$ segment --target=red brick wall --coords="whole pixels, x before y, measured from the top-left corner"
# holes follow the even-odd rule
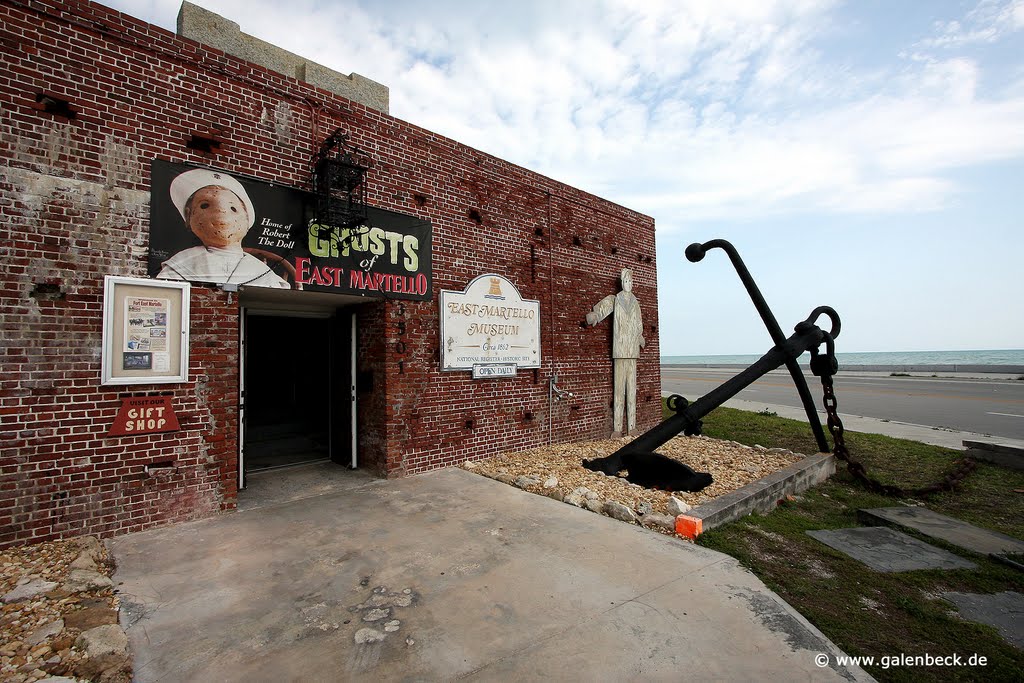
[[[103,275],[146,275],[150,159],[211,165],[274,182],[305,188],[310,158],[323,138],[339,126],[372,158],[369,201],[376,206],[428,218],[433,224],[434,299],[430,302],[386,302],[359,306],[359,371],[374,389],[359,392],[360,459],[365,467],[395,477],[549,441],[548,380],[554,373],[575,398],[553,405],[551,436],[555,442],[606,437],[611,429],[610,321],[585,329],[580,325],[592,304],[617,291],[620,268],[632,267],[648,343],[639,364],[638,416],[641,427],[658,421],[660,385],[654,227],[651,219],[427,131],[94,4],[79,1],[15,3],[0,0],[0,217],[0,361],[0,545],[86,532],[112,535],[234,508],[237,492],[238,298],[202,285],[193,288],[189,383],[113,388],[99,386]],[[495,271],[515,282],[524,298],[540,300],[543,368],[520,371],[514,379],[473,381],[467,373],[440,373],[437,291],[463,288],[472,278]],[[122,397],[169,394],[183,426],[180,432],[132,437],[105,437]],[[77,113],[71,121],[37,110],[38,92],[68,100]],[[218,153],[200,154],[184,146],[192,134],[212,134],[224,142]],[[173,460],[174,474],[146,476],[145,464]],[[275,112],[284,109],[288,125],[274,127]]]

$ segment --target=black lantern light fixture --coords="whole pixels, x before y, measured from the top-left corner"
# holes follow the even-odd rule
[[[365,175],[368,167],[358,149],[348,144],[348,135],[338,128],[324,141],[313,160],[312,183],[316,206],[315,218],[310,225],[311,234],[322,240],[350,239],[359,233],[358,228],[366,223],[367,217],[367,207],[365,199]]]

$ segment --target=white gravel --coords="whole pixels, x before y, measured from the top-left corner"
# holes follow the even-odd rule
[[[686,464],[699,472],[711,472],[715,482],[698,493],[678,492],[673,494],[644,488],[631,483],[621,476],[608,476],[583,468],[581,461],[607,456],[633,439],[629,437],[604,440],[550,445],[520,452],[506,453],[487,459],[463,463],[464,469],[490,477],[514,482],[518,477],[527,477],[539,483],[526,485],[525,490],[552,497],[555,492],[563,497],[582,486],[596,493],[603,499],[620,503],[635,511],[640,510],[642,503],[647,502],[656,514],[669,515],[668,503],[671,495],[694,507],[766,476],[806,457],[784,449],[769,449],[699,436],[678,436],[656,451]],[[557,483],[551,486],[551,479],[556,479]]]

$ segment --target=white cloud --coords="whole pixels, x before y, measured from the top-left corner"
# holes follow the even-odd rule
[[[271,4],[270,0],[199,0],[202,5],[241,24],[242,30],[347,73],[351,70],[389,85],[394,115],[655,216],[664,229],[695,220],[791,211],[912,212],[942,208],[957,192],[949,171],[1024,155],[1024,88],[1011,86],[996,94],[979,95],[986,66],[978,55],[957,54],[958,46],[999,40],[1024,26],[1024,1],[984,0],[962,17],[941,22],[932,37],[915,43],[908,32],[905,59],[865,66],[829,50],[837,20],[832,0],[589,1],[460,2],[314,3]]]
[[[198,0],[199,4],[241,25],[242,30],[345,73],[354,71],[389,86],[393,115],[656,217],[658,228],[663,353],[761,352],[768,342],[728,264],[720,258],[693,269],[682,261],[681,248],[689,239],[730,238],[740,250],[785,328],[819,303],[831,304],[845,317],[841,349],[1024,347],[1024,321],[1004,316],[997,306],[1021,290],[1016,260],[1021,250],[1019,174],[1024,162],[1024,59],[1019,43],[1024,21],[1024,0],[974,0],[965,8],[953,3],[908,3],[897,13],[884,4],[836,0],[485,0],[386,0],[292,0]],[[180,0],[104,0],[172,30]],[[793,282],[824,263],[833,277],[817,277],[812,291]],[[680,306],[676,292],[700,290]]]
[[[993,43],[1010,33],[1024,28],[1024,0],[1011,0],[1005,3],[998,0],[982,0],[976,7],[966,14],[962,20],[953,20],[937,22],[935,26],[937,35],[921,40],[917,45],[924,47],[952,48],[981,43]]]

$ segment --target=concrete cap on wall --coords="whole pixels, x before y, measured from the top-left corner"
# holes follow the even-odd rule
[[[241,32],[239,24],[185,0],[181,6],[177,19],[177,35],[217,49],[270,70],[305,82],[387,114],[389,110],[389,89],[384,85],[355,73],[346,75],[314,62],[250,35]]]

